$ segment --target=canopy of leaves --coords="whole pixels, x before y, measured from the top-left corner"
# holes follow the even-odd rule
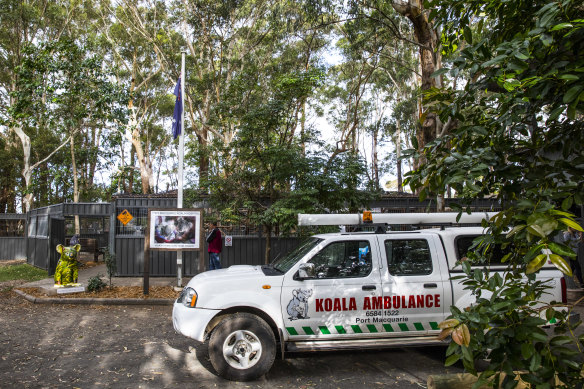
[[[567,336],[547,337],[538,327],[544,323],[539,316],[545,310],[548,319],[564,320],[566,315],[550,306],[535,305],[547,287],[531,275],[550,262],[563,272],[572,275],[569,262],[574,255],[570,248],[558,241],[558,235],[569,227],[582,230],[571,212],[574,205],[582,205],[584,189],[584,135],[582,119],[584,108],[584,59],[581,54],[584,47],[584,7],[576,1],[453,1],[439,0],[431,2],[432,15],[443,27],[443,50],[452,58],[450,64],[437,72],[453,79],[462,74],[469,75],[464,89],[446,88],[432,90],[426,96],[443,122],[453,120],[455,125],[451,133],[428,145],[424,152],[427,162],[409,175],[408,184],[421,191],[421,198],[442,193],[451,186],[466,200],[495,195],[506,208],[488,224],[490,234],[476,244],[474,253],[469,253],[469,260],[490,258],[496,244],[508,250],[504,259],[510,266],[505,276],[479,272],[465,264],[467,288],[492,292],[492,298],[483,298],[479,292],[477,302],[466,312],[452,310],[453,318],[469,326],[472,338],[469,346],[453,344],[448,352],[450,364],[461,358],[468,370],[474,371],[473,359],[488,357],[491,365],[481,375],[481,383],[503,371],[508,373],[503,385],[511,387],[516,371],[523,371],[522,379],[534,385],[543,385],[557,374],[563,382],[571,386],[581,381],[578,352],[567,351],[564,345],[583,341],[570,336],[568,323],[556,329]]]

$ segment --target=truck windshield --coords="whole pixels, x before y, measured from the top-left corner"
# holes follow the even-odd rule
[[[298,247],[281,258],[272,263],[272,267],[282,273],[285,273],[311,250],[324,240],[323,239],[315,238],[309,238],[301,243]]]

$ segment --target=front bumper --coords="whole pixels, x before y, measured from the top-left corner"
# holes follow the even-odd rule
[[[172,317],[175,331],[187,337],[203,342],[205,338],[205,330],[208,324],[221,310],[217,310],[185,307],[182,303],[174,302]]]

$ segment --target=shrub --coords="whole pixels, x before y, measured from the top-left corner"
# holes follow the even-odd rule
[[[101,278],[102,276],[103,275],[99,274],[89,279],[87,289],[91,292],[97,292],[101,290],[107,286],[107,285]]]
[[[109,249],[105,252],[104,257],[104,261],[106,265],[109,281],[110,289],[112,286],[112,277],[116,272],[117,268],[116,263],[116,257],[115,253],[112,253]]]

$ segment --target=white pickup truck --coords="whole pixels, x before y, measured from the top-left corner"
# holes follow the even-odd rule
[[[209,357],[216,371],[224,378],[242,381],[254,379],[266,373],[271,367],[279,349],[282,359],[286,352],[414,346],[440,343],[436,338],[440,331],[437,325],[450,314],[449,307],[453,305],[462,309],[473,303],[474,297],[458,283],[450,280],[451,276],[462,273],[456,264],[466,253],[474,238],[483,233],[480,227],[448,227],[404,232],[360,233],[338,233],[315,235],[284,257],[267,266],[232,266],[226,269],[205,272],[193,277],[174,304],[173,321],[175,331],[201,342],[209,340]],[[537,277],[550,280],[552,287],[549,301],[566,301],[566,288],[560,271],[544,268]],[[491,270],[497,269],[496,263],[490,263]]]

